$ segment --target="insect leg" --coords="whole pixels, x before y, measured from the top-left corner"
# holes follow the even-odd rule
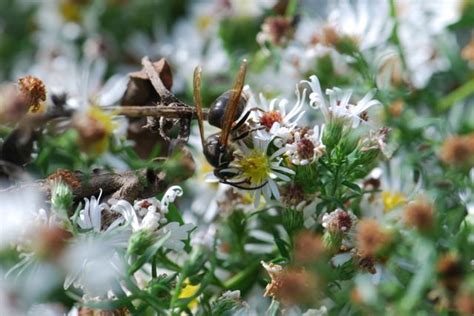
[[[247,136],[255,131],[261,130],[266,128],[265,126],[261,126],[261,127],[254,128],[244,132],[243,133],[232,138],[232,141],[236,141],[241,140],[247,137]]]
[[[247,120],[251,112],[256,111],[260,111],[264,112],[265,111],[257,107],[253,107],[248,110],[247,111],[235,124],[232,128],[232,130],[236,130],[242,126]]]

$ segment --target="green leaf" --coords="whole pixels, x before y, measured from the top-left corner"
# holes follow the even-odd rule
[[[170,204],[168,210],[169,210],[167,214],[166,215],[167,220],[170,222],[177,222],[181,225],[184,225],[184,221],[181,215],[181,214],[177,208],[174,204]]]
[[[290,255],[287,249],[288,246],[286,242],[278,236],[276,235],[278,234],[274,233],[274,239],[278,249],[281,255],[286,258],[290,259]]]
[[[168,232],[168,233],[147,249],[143,255],[137,258],[129,268],[128,270],[128,274],[131,275],[141,268],[145,263],[150,261],[151,260],[153,256],[155,256],[158,251],[162,246],[167,239],[171,236],[171,232]]]
[[[345,180],[341,183],[344,185],[354,191],[361,195],[362,195],[362,191],[360,187],[357,184],[349,182],[350,181]]]

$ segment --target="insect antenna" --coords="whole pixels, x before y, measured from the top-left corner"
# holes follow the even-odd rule
[[[204,129],[203,124],[204,116],[202,110],[201,86],[201,67],[197,66],[194,71],[193,82],[193,94],[196,111],[197,118],[201,141],[203,147],[204,149],[205,142]]]

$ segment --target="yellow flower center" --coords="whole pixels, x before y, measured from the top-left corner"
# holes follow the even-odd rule
[[[194,285],[190,284],[189,280],[187,278],[184,282],[184,286],[181,289],[181,291],[179,297],[181,299],[185,299],[191,297],[195,295],[199,289],[200,285]],[[198,303],[197,299],[193,299],[188,303],[188,307],[191,309],[197,307]]]
[[[394,192],[394,193],[386,191],[383,191],[381,194],[384,207],[384,211],[387,212],[402,204],[406,202],[407,200],[404,194],[400,192]]]
[[[249,179],[252,184],[260,184],[264,182],[267,178],[270,172],[270,163],[269,159],[265,153],[259,152],[254,150],[248,156],[243,158],[239,162],[240,167],[245,177]]]
[[[213,21],[213,17],[212,16],[204,15],[197,18],[197,29],[200,31],[205,31],[209,28]]]
[[[113,131],[116,126],[116,124],[113,120],[113,113],[107,113],[103,111],[100,107],[96,106],[90,106],[88,112],[87,112],[90,117],[102,123],[105,129],[107,135],[111,135]]]
[[[87,115],[93,120],[100,123],[101,128],[103,128],[104,135],[102,135],[99,139],[88,145],[88,151],[93,154],[98,155],[102,154],[108,149],[109,145],[109,140],[110,136],[113,132],[114,128],[116,127],[116,123],[113,120],[113,113],[107,113],[103,111],[100,107],[95,106],[91,106],[88,110]]]

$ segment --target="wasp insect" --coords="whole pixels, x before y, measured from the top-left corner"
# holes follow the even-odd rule
[[[236,148],[233,142],[245,140],[252,132],[258,129],[250,125],[247,120],[253,108],[244,113],[248,98],[243,91],[247,65],[247,61],[243,60],[236,79],[233,88],[220,95],[211,105],[208,114],[208,123],[221,129],[221,131],[211,135],[206,138],[204,134],[202,103],[200,90],[201,82],[201,68],[197,67],[194,72],[193,84],[194,92],[194,100],[196,108],[196,113],[204,155],[209,163],[214,167],[214,175],[222,182],[236,187],[241,189],[252,190],[260,188],[264,186],[266,182],[258,186],[251,187],[248,181],[232,182],[231,178],[237,176],[238,172],[229,167],[234,158]]]

